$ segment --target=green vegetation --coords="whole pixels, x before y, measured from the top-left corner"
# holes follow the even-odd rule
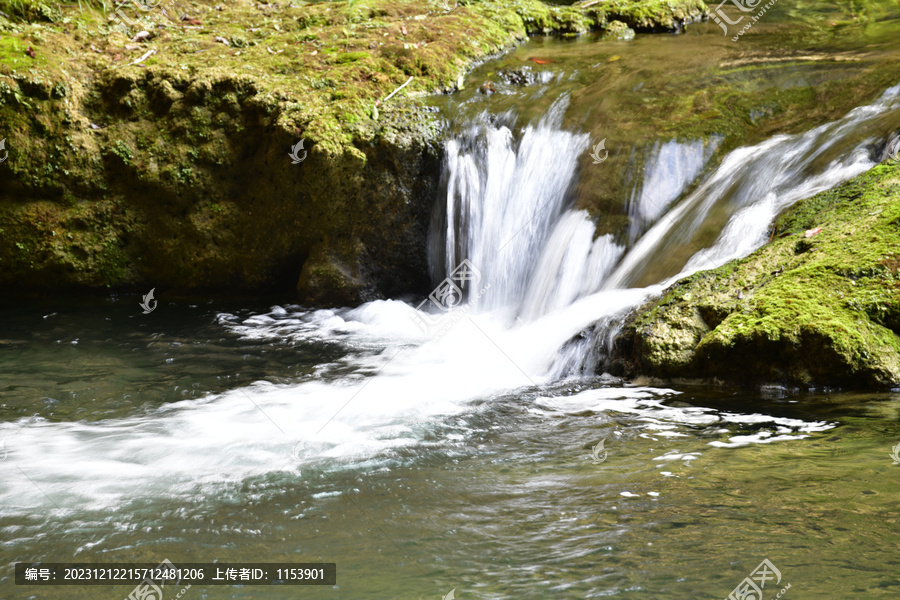
[[[174,7],[164,0],[147,12],[127,4],[124,23],[104,1],[61,4],[24,0],[0,0],[0,119],[9,155],[0,184],[0,283],[24,291],[160,286],[183,291],[218,289],[232,291],[299,284],[300,297],[310,302],[351,301],[428,286],[422,251],[431,201],[439,175],[438,120],[420,100],[425,94],[453,89],[473,62],[513,47],[531,33],[578,32],[604,28],[612,19],[661,30],[700,16],[705,8],[700,0],[654,1],[656,17],[648,16],[646,4],[635,0],[586,9],[549,6],[537,0],[451,2],[408,0],[268,4],[247,0],[207,0]],[[302,138],[308,155],[301,164],[292,164],[287,153]],[[389,101],[383,100],[412,76],[412,82]]]
[[[773,241],[747,258],[684,279],[643,310],[625,329],[619,340],[619,350],[634,371],[665,377],[710,378],[747,383],[772,382],[802,385],[888,386],[900,379],[900,165],[885,163],[837,188],[798,203],[778,219],[773,229]]]

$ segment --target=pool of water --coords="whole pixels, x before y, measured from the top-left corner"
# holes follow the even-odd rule
[[[439,338],[423,335],[408,304],[387,299],[352,308],[309,310],[283,298],[184,299],[160,297],[154,311],[144,315],[137,296],[52,297],[0,305],[0,598],[125,598],[134,586],[37,588],[13,585],[13,564],[19,561],[98,562],[335,562],[338,585],[314,588],[194,585],[181,598],[438,599],[455,590],[456,598],[725,598],[766,559],[779,573],[762,591],[768,600],[787,587],[784,598],[897,598],[899,461],[900,393],[854,393],[832,390],[740,389],[594,376],[558,378],[559,348],[595,316],[644,297],[613,289],[599,302],[545,315],[539,310],[513,327],[505,313],[474,308]],[[684,35],[639,36],[633,41],[536,39],[472,72],[461,93],[433,99],[448,119],[448,137],[463,131],[481,114],[518,132],[565,98],[564,130],[544,132],[558,144],[606,141],[609,159],[595,166],[584,152],[567,199],[591,212],[600,233],[614,234],[623,252],[734,148],[831,122],[898,83],[897,5],[860,4],[858,19],[830,4],[784,0],[737,43],[725,37],[714,23],[692,25]],[[900,127],[900,111],[887,111],[850,141],[855,145]],[[659,191],[662,211],[648,210],[641,185]],[[510,83],[510,69],[529,80]],[[494,85],[490,95],[478,90],[488,80]]]
[[[393,400],[361,391],[345,409],[371,421],[350,437],[323,432],[296,449],[305,409],[286,410],[284,402],[304,403],[301,382],[353,386],[355,378],[384,369],[385,356],[415,345],[413,340],[386,342],[379,320],[350,310],[309,312],[294,306],[263,307],[251,302],[161,303],[157,311],[145,316],[132,298],[80,302],[49,314],[46,307],[15,308],[2,326],[3,437],[0,587],[7,598],[115,598],[127,596],[129,587],[24,588],[11,585],[11,565],[17,561],[324,561],[338,564],[338,586],[298,591],[314,598],[437,598],[456,587],[458,597],[724,597],[766,557],[779,569],[792,597],[896,598],[897,496],[900,474],[889,453],[900,440],[900,394],[794,393],[776,388],[751,393],[692,386],[664,387],[599,378],[534,385],[440,407],[428,416],[362,407]],[[296,588],[193,587],[187,593],[196,598],[297,598]],[[108,479],[108,461],[127,462],[130,448],[135,472],[121,471],[119,483]],[[422,404],[443,391],[420,385]],[[464,388],[468,374],[461,370],[455,377]],[[67,460],[58,464],[59,450],[67,448]]]

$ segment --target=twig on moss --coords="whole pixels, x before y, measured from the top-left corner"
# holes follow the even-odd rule
[[[396,89],[389,95],[384,99],[384,102],[386,102],[404,88],[412,81],[414,77],[410,76],[408,80],[403,84]]]
[[[138,59],[124,66],[138,65],[137,64],[141,63],[154,54],[158,53],[155,49],[151,49]]]

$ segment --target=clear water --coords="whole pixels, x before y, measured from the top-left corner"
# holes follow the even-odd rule
[[[871,165],[870,147],[897,123],[893,94],[858,99],[859,111],[809,123],[824,128],[756,141],[736,149],[735,141],[646,139],[646,168],[631,173],[617,201],[641,221],[622,238],[594,234],[595,219],[577,206],[586,188],[604,180],[584,154],[598,140],[591,85],[571,85],[557,73],[538,96],[524,91],[499,99],[460,94],[446,113],[455,118],[447,176],[449,201],[436,219],[432,263],[437,281],[466,256],[482,270],[487,293],[440,335],[425,335],[413,317],[422,315],[400,301],[380,301],[349,309],[311,311],[277,298],[188,302],[159,297],[159,308],[143,316],[135,296],[82,301],[59,297],[2,306],[0,337],[0,598],[124,598],[133,586],[34,588],[13,586],[12,566],[16,561],[337,562],[339,584],[333,588],[192,587],[183,598],[439,598],[455,588],[458,598],[724,598],[766,557],[779,568],[789,598],[896,598],[898,591],[896,506],[900,472],[889,455],[900,439],[900,393],[745,391],[573,375],[580,348],[563,345],[587,324],[625,311],[684,269],[702,268],[689,260],[703,247],[706,260],[719,261],[752,249],[777,203],[748,193],[753,184],[739,169],[791,166],[767,180],[804,193],[845,179]],[[586,39],[575,43],[535,40],[517,52],[554,53],[558,72],[566,73],[561,55],[575,48],[603,53],[609,42]],[[665,57],[682,43],[697,52],[690,37],[654,36],[621,50]],[[633,70],[594,77],[605,98],[628,105]],[[690,223],[710,223],[706,237],[678,237],[691,228],[670,225],[679,214],[694,211]],[[678,67],[680,82],[703,81],[711,58]],[[674,85],[652,60],[647,85]],[[668,213],[653,209],[650,197],[680,208]],[[759,85],[767,66],[745,75]],[[645,258],[656,253],[675,257],[669,262]]]
[[[439,597],[455,587],[460,597],[724,597],[766,556],[780,569],[795,598],[896,597],[897,471],[888,454],[900,438],[900,394],[839,394],[729,393],[702,387],[659,388],[598,378],[535,386],[526,381],[512,393],[485,394],[454,406],[442,382],[417,384],[419,401],[398,411],[399,399],[362,392],[341,413],[371,420],[354,432],[325,430],[295,450],[311,410],[298,381],[317,381],[344,388],[348,400],[364,365],[375,371],[403,342],[376,343],[384,333],[377,322],[352,321],[349,312],[305,312],[293,306],[270,310],[246,300],[241,309],[164,303],[145,317],[130,298],[64,309],[52,317],[41,307],[13,310],[18,327],[2,326],[4,345],[15,344],[18,360],[6,355],[1,380],[25,382],[18,390],[3,386],[6,459],[2,464],[3,598],[122,598],[131,588],[42,588],[34,595],[12,585],[9,566],[16,560],[128,561],[133,560],[318,560],[338,562],[338,587],[309,589],[192,587],[187,593],[196,598],[406,598]],[[115,393],[155,389],[159,396],[140,396],[129,406]],[[107,472],[118,451],[132,460],[135,468]],[[461,389],[480,373],[461,370],[453,375]],[[605,439],[606,460],[595,465],[591,448]],[[38,388],[56,395],[25,401]],[[265,386],[247,384],[258,376],[277,383]],[[33,410],[42,416],[33,422],[19,418]],[[516,375],[497,364],[498,378]]]

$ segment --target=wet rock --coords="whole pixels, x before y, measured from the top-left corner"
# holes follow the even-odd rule
[[[539,81],[538,77],[531,66],[524,66],[511,69],[504,69],[497,72],[497,74],[506,84],[517,86],[526,86],[533,85]]]
[[[900,381],[900,296],[896,290],[900,267],[900,232],[896,208],[900,186],[900,165],[883,164],[833,190],[799,202],[783,214],[774,226],[773,241],[748,257],[684,279],[632,315],[615,340],[611,356],[600,365],[618,375],[648,375],[666,378],[699,378],[743,384],[773,384],[875,388],[896,386]],[[861,245],[846,242],[864,230],[867,241]],[[810,229],[822,231],[810,239],[801,237]],[[804,252],[795,251],[799,242],[804,244]]]
[[[635,36],[635,31],[622,22],[617,20],[611,20],[608,24],[605,30],[604,37],[625,40],[632,40]]]
[[[485,95],[490,95],[497,92],[495,86],[492,82],[488,81],[483,84],[479,87],[479,92]]]

